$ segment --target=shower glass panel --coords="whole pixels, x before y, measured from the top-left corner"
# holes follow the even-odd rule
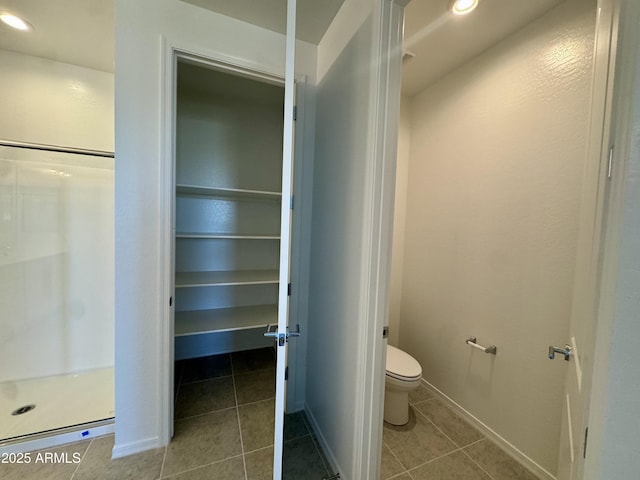
[[[114,211],[113,158],[105,156],[0,146],[0,443],[30,435],[107,419],[114,416],[113,346],[114,342],[114,266]]]

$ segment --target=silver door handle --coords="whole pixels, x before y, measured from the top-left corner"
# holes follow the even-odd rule
[[[288,341],[289,337],[299,337],[301,333],[300,332],[300,328],[298,323],[295,331],[289,331],[289,327],[287,327],[287,334],[279,334],[277,331],[277,324],[270,324],[266,326],[266,331],[262,334],[266,337],[271,337],[277,340],[279,346],[283,346]]]
[[[548,358],[552,360],[555,358],[556,353],[564,355],[564,360],[568,362],[572,353],[572,349],[570,345],[566,344],[564,348],[555,347],[553,346],[549,346],[548,354]]]

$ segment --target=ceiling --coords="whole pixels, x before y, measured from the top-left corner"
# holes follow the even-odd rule
[[[286,0],[181,0],[188,3],[268,29],[282,34],[286,33]],[[317,45],[345,0],[297,0],[297,7],[296,38]]]
[[[418,93],[444,75],[524,26],[564,0],[480,0],[478,7],[471,13],[465,16],[455,16],[447,10],[449,0],[412,0],[405,11],[405,50],[414,53],[415,57],[403,63],[402,91],[404,95],[412,96]]]
[[[403,63],[403,94],[411,96],[419,92],[439,78],[541,15],[564,0],[481,0],[477,9],[468,16],[456,17],[446,11],[449,0],[412,0],[405,11],[405,49],[414,53],[416,57]],[[36,29],[28,35],[0,24],[0,48],[105,71],[113,71],[113,0],[0,0],[0,9],[24,16]],[[182,0],[192,4],[282,33],[285,28],[285,0]],[[344,0],[298,0],[297,37],[317,45]]]
[[[104,71],[113,72],[114,37],[113,33],[114,15],[112,0],[0,0],[0,10],[16,14],[28,20],[34,27],[34,32],[20,32],[0,23],[0,48],[25,54],[83,66]]]

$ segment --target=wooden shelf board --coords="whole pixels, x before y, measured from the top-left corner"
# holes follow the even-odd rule
[[[181,336],[220,332],[225,332],[250,329],[265,328],[269,324],[277,323],[277,304],[263,305],[207,310],[176,312],[175,317],[175,336]]]
[[[175,288],[211,286],[240,285],[273,284],[277,284],[279,280],[278,270],[242,270],[238,271],[191,272],[176,272],[175,279]]]

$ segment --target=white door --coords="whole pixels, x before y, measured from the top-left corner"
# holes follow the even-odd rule
[[[296,0],[288,0],[287,5],[286,63],[285,72],[285,91],[283,145],[281,220],[281,227],[278,304],[278,322],[275,334],[277,359],[276,368],[276,388],[273,474],[274,480],[280,480],[282,476],[283,459],[285,398],[286,386],[285,377],[287,358],[287,343],[289,335],[288,323],[289,319],[289,302],[288,289],[290,274],[291,216],[291,209],[294,142],[295,52],[295,38]]]
[[[558,480],[581,480],[588,441],[588,418],[598,303],[599,280],[601,275],[601,255],[604,242],[603,234],[606,221],[606,210],[610,186],[610,162],[613,152],[611,144],[612,140],[611,104],[617,32],[617,13],[614,0],[599,0],[596,29],[593,91],[587,167],[583,194],[569,339],[565,345],[550,346],[549,357],[554,356],[556,362],[566,364],[565,391],[558,462]]]

